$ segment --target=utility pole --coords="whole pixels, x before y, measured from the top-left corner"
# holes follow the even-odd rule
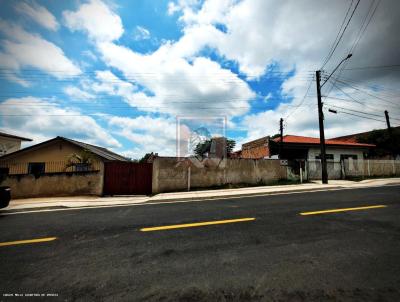
[[[321,98],[321,87],[325,85],[341,64],[347,60],[352,57],[352,54],[348,54],[334,69],[322,84],[320,83],[321,71],[319,70],[316,71],[316,79],[317,89],[318,105],[319,123],[320,137],[321,159],[322,179],[322,183],[327,185],[328,181],[327,165],[326,158],[326,151],[325,142],[324,127],[323,104]]]
[[[389,134],[391,135],[391,127],[390,123],[389,114],[387,110],[384,111],[385,115],[386,121]]]
[[[391,147],[391,151],[393,158],[394,159],[396,155],[395,154],[394,139],[393,134],[392,136],[392,131],[390,123],[389,114],[387,110],[384,111],[387,125],[389,136],[389,140]]]
[[[319,69],[316,73],[317,94],[318,100],[318,110],[319,120],[320,142],[320,146],[321,152],[320,156],[321,160],[322,183],[327,185],[328,181],[327,165],[326,160],[326,148],[325,144],[324,125],[323,106],[321,96],[320,75],[320,71]]]
[[[283,143],[283,118],[280,118],[280,137],[279,154],[279,158],[282,159]]]

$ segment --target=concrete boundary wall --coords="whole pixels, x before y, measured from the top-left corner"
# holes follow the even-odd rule
[[[329,179],[343,179],[355,177],[359,178],[376,177],[400,176],[400,160],[358,159],[359,160],[349,159],[344,159],[346,160],[332,162],[328,160],[327,165]],[[307,164],[308,180],[314,180],[321,179],[321,164],[319,160],[308,160]]]
[[[287,179],[287,166],[281,166],[279,160],[267,160],[261,159],[257,160],[249,159],[207,159],[201,162],[194,158],[187,159],[183,159],[168,157],[157,157],[153,162],[153,177],[152,190],[153,194],[157,193],[187,190],[190,183],[190,188],[207,188],[231,184],[243,184],[252,185],[272,183],[281,179]]]
[[[364,177],[387,176],[400,176],[400,160],[367,160],[369,159],[361,160],[353,160],[349,159],[343,161],[345,176],[348,177]]]
[[[8,175],[0,183],[1,186],[10,186],[13,199],[23,198],[40,197],[70,196],[83,195],[102,195],[104,174],[103,169],[98,172],[85,172],[63,173],[51,173],[42,175],[36,179],[34,175]]]

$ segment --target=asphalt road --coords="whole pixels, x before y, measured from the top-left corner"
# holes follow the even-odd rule
[[[0,244],[22,240],[57,237],[52,241],[0,246],[0,301],[42,300],[55,301],[288,301],[400,301],[400,186],[291,194],[180,203],[89,209],[10,215],[0,215]],[[201,222],[217,221],[240,218],[256,218],[249,221],[165,230],[142,232],[142,228]],[[299,213],[323,210],[360,207],[382,205],[387,207],[303,216]],[[29,294],[56,296],[29,297]],[[26,297],[15,297],[16,293]]]

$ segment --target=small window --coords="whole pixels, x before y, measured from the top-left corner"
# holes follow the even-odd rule
[[[76,163],[75,165],[74,163],[75,169],[75,171],[80,172],[86,171],[90,171],[90,164],[88,163]]]
[[[9,168],[7,167],[1,167],[0,170],[0,176],[4,176],[9,175]]]
[[[334,160],[334,155],[332,154],[326,154],[326,160]],[[317,155],[316,154],[315,159],[321,159],[320,153],[319,155]]]
[[[45,173],[45,163],[29,163],[28,166],[28,174],[39,175],[40,175]]]

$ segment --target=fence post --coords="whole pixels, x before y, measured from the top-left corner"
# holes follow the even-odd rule
[[[370,169],[370,161],[371,160],[367,159],[367,164],[368,176],[370,177],[371,176]]]
[[[302,164],[300,161],[300,183],[304,182],[303,181],[302,170]]]
[[[188,179],[187,184],[187,190],[190,191],[191,181],[191,167],[189,164],[188,168],[187,181]]]
[[[395,176],[395,160],[392,160],[393,176],[394,174]]]
[[[345,179],[346,179],[345,166],[345,161],[343,158],[340,162],[341,164],[342,178]]]
[[[306,180],[308,180],[308,167],[307,169],[308,164],[308,160],[305,160],[304,165],[304,175]]]

